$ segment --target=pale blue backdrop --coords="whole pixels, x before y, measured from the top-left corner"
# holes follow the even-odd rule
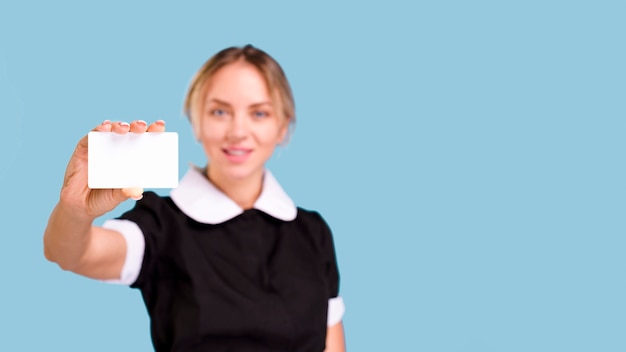
[[[77,140],[102,120],[163,119],[181,136],[180,161],[181,173],[190,162],[203,164],[203,155],[180,111],[189,78],[208,57],[224,47],[251,43],[271,53],[285,68],[296,95],[298,120],[292,143],[277,153],[269,166],[298,204],[321,211],[334,230],[347,310],[344,321],[350,351],[626,351],[626,200],[625,7],[622,1],[534,1],[348,2],[226,1],[218,2],[112,1],[93,4],[77,1],[4,1],[0,6],[0,179],[2,186],[0,265],[0,351],[151,351],[147,315],[138,291],[85,279],[63,271],[43,258],[42,234],[61,185],[64,169]],[[125,202],[116,214],[132,205]]]

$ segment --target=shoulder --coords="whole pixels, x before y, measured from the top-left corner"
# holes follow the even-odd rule
[[[163,196],[159,195],[153,191],[144,191],[142,199],[137,202],[138,204],[147,203],[151,203],[166,202],[171,197],[167,196]]]
[[[332,233],[331,229],[329,225],[322,215],[317,211],[313,210],[309,210],[301,207],[297,207],[297,215],[294,221],[300,226],[304,227],[315,233],[320,241],[323,245],[329,242],[332,243]]]
[[[144,222],[148,220],[159,222],[169,217],[169,215],[173,215],[181,213],[169,196],[161,196],[152,191],[146,191],[143,195],[142,199],[136,202],[134,207],[130,210],[123,214],[121,218],[125,218],[137,222]]]
[[[318,211],[306,209],[301,207],[297,207],[297,212],[296,221],[300,221],[307,222],[313,224],[328,226],[326,222],[322,216]]]
[[[158,194],[153,191],[146,191],[143,195],[142,199],[137,202],[137,206],[152,207],[154,208],[159,207],[170,207],[175,206],[170,196],[163,196]]]

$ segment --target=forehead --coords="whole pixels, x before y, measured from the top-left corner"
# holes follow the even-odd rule
[[[257,68],[251,64],[241,61],[226,65],[215,72],[207,81],[205,95],[205,99],[217,99],[233,103],[240,102],[252,101],[256,103],[263,101],[271,101],[267,82],[265,78]]]

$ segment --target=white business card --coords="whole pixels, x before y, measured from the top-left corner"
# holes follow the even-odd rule
[[[88,187],[93,189],[138,187],[145,188],[177,188],[179,179],[178,170],[178,134],[174,132],[154,132],[119,134],[111,132],[89,132],[88,137]]]

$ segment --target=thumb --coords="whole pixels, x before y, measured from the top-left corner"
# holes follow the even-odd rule
[[[126,188],[122,189],[122,193],[126,198],[130,198],[134,200],[138,200],[142,199],[144,190],[142,189],[144,188],[133,187],[129,187],[131,188]]]

